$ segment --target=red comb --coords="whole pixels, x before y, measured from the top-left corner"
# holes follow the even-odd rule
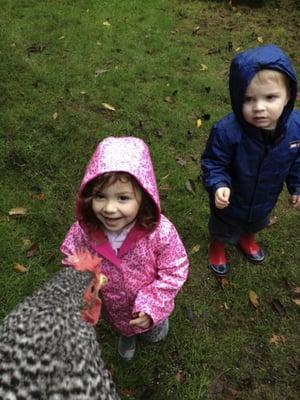
[[[101,300],[99,297],[99,292],[102,286],[106,283],[107,279],[104,275],[100,273],[100,266],[101,258],[95,255],[93,255],[86,249],[80,249],[73,254],[66,258],[66,262],[72,266],[77,270],[82,272],[87,271],[94,273],[94,277],[85,291],[83,297],[85,304],[84,308],[81,312],[81,318],[86,322],[93,324],[93,325],[97,323],[100,317],[101,313]]]

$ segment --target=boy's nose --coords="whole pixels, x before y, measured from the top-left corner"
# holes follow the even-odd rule
[[[256,101],[254,104],[253,108],[255,111],[259,111],[264,109],[265,108],[264,103],[263,101]]]

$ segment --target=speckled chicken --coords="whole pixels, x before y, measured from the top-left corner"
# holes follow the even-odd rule
[[[45,285],[19,305],[6,317],[0,327],[0,400],[66,400],[115,400],[119,399],[109,373],[105,368],[92,324],[96,322],[100,313],[101,303],[98,296],[98,291],[101,286],[101,276],[95,273],[95,262],[92,267],[89,261],[100,261],[89,255],[83,253],[73,256],[70,262],[75,268],[65,267],[55,274]],[[92,317],[93,321],[87,322]]]

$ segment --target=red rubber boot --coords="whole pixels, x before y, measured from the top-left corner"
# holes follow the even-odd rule
[[[208,256],[209,254],[209,268],[218,276],[225,276],[227,275],[229,271],[229,267],[226,260],[224,243],[220,241],[214,240],[209,245]]]
[[[247,258],[250,261],[254,263],[262,263],[264,260],[265,256],[263,251],[256,242],[254,234],[242,234],[240,238],[238,243],[238,247],[243,253]]]

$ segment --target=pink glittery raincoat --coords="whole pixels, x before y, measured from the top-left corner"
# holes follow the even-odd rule
[[[77,207],[77,221],[71,227],[61,247],[62,253],[66,256],[70,255],[77,249],[84,247],[96,253],[102,258],[101,265],[101,272],[108,277],[108,283],[102,290],[102,297],[107,317],[112,326],[123,335],[130,336],[144,332],[163,322],[172,313],[174,306],[174,299],[188,276],[188,261],[185,249],[174,226],[160,211],[160,203],[156,180],[148,147],[142,140],[134,137],[109,137],[100,142],[88,165],[79,189],[80,193],[89,181],[106,172],[119,171],[126,172],[134,176],[141,186],[151,197],[157,208],[159,217],[155,228],[149,232],[135,226],[130,230],[117,255],[101,230],[90,236],[81,217],[79,207]],[[146,312],[151,318],[153,323],[147,330],[128,324],[133,318],[133,313]]]

